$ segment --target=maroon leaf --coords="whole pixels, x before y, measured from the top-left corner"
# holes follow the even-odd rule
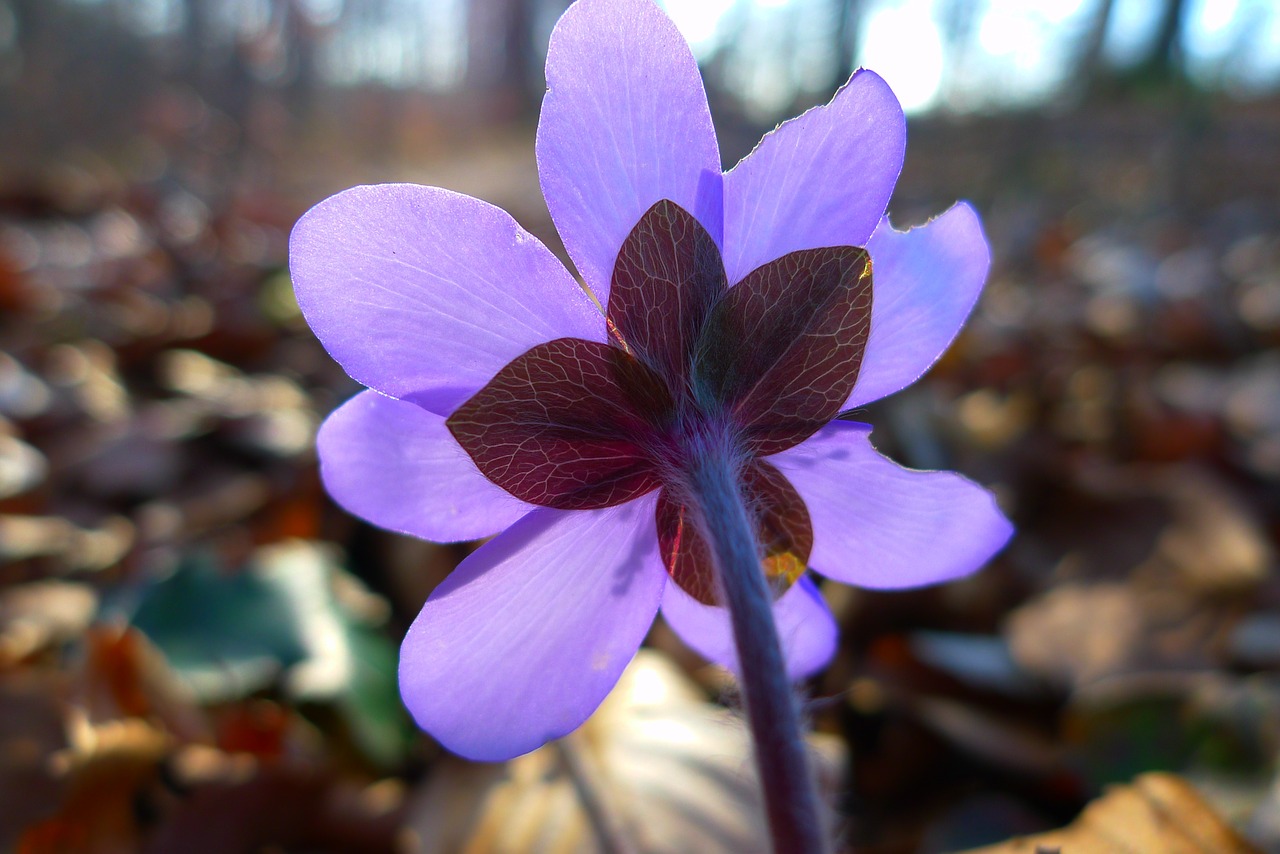
[[[670,490],[664,489],[659,496],[655,517],[661,553],[667,570],[672,580],[697,601],[710,605],[719,603],[711,553],[705,540],[697,529],[696,521],[690,516],[690,508],[672,496]]]
[[[751,506],[757,507],[759,528],[758,537],[763,551],[765,574],[775,582],[776,595],[780,595],[804,573],[813,545],[813,530],[807,507],[798,492],[782,472],[766,461],[754,460],[743,475]]]
[[[655,468],[645,452],[647,444],[656,441],[657,426],[671,410],[670,397],[660,378],[621,349],[607,344],[563,337],[533,348],[509,364],[447,420],[447,427],[486,477],[519,498],[534,504],[562,509],[586,509],[613,506],[645,494],[661,485]]]
[[[754,460],[743,472],[744,501],[756,512],[757,535],[763,554],[762,570],[774,583],[775,595],[780,596],[805,571],[813,543],[812,527],[807,508],[799,494],[782,473],[766,461]],[[699,602],[709,605],[719,604],[710,549],[691,515],[692,509],[664,489],[658,500],[656,521],[661,553],[672,580]]]
[[[854,386],[869,331],[872,299],[871,259],[863,248],[833,247],[793,252],[750,273],[743,281],[731,288],[709,316],[697,350],[697,378],[701,392],[731,408],[753,452],[766,456],[796,445],[836,416]]]
[[[667,199],[652,206],[628,235],[618,255],[613,272],[607,315],[610,329],[618,343],[667,380],[674,395],[687,387],[692,353],[707,314],[727,288],[720,252],[712,237],[690,213]]]

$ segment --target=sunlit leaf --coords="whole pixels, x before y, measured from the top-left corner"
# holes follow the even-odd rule
[[[835,417],[853,389],[869,335],[872,299],[871,259],[863,248],[832,247],[792,252],[757,269],[730,290],[709,315],[698,345],[697,381],[701,389],[732,409],[754,448],[761,456],[776,453],[798,444]]]
[[[653,372],[616,346],[564,337],[536,346],[506,366],[447,420],[450,431],[488,478],[525,502],[565,509],[585,509],[617,505],[645,494],[658,486],[658,472],[640,442],[652,434],[654,417],[669,412],[672,406],[664,384]]]
[[[692,683],[661,655],[642,649],[608,698],[582,728],[570,736],[503,765],[447,760],[409,805],[409,820],[421,854],[523,852],[563,852],[634,851],[649,854],[750,854],[768,851],[768,837],[746,730],[739,716],[706,702]],[[813,736],[810,751],[825,789],[834,790],[844,750],[833,741]]]
[[[665,379],[674,396],[689,387],[689,375],[694,348],[706,316],[727,287],[722,258],[713,238],[693,216],[670,200],[662,200],[646,212],[624,242],[615,263],[609,295],[608,318],[612,335],[620,344]]]
[[[1117,786],[1089,805],[1076,821],[1063,829],[973,850],[966,854],[1035,854],[1039,852],[1059,852],[1063,854],[1243,854],[1254,854],[1258,850],[1227,825],[1193,787],[1174,774],[1151,773],[1137,778],[1131,785]]]

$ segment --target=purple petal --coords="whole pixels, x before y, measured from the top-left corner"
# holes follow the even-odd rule
[[[978,216],[970,206],[962,202],[923,226],[899,233],[884,219],[869,241],[875,287],[871,331],[859,377],[846,408],[863,405],[897,391],[918,379],[944,352],[960,330],[977,301],[989,270],[990,251]]]
[[[367,391],[352,398],[329,416],[320,430],[317,441],[322,477],[329,494],[350,512],[380,527],[438,542],[452,542],[479,539],[501,531],[533,509],[485,478],[445,427],[445,419],[414,404]]]
[[[551,36],[546,67],[548,91],[544,98],[537,136],[537,155],[541,184],[548,208],[574,264],[603,305],[607,305],[611,276],[617,254],[629,232],[652,205],[667,198],[693,214],[719,243],[721,232],[720,156],[705,93],[693,54],[673,23],[649,0],[578,0],[564,13]]]
[[[909,471],[875,452],[866,425],[836,421],[802,444],[768,459],[792,481],[808,507],[815,534],[810,567],[830,578],[862,587],[889,589],[913,587],[956,579],[975,571],[1003,547],[1014,531],[988,490],[954,473]]]
[[[536,344],[562,336],[604,341],[604,323],[599,311],[555,257],[503,211],[478,200],[437,188],[401,184],[355,187],[319,203],[299,220],[290,239],[290,264],[297,297],[308,323],[327,349],[353,378],[392,397],[410,399],[444,416],[486,383],[500,368]]]
[[[839,628],[813,582],[805,575],[774,604],[774,615],[787,663],[788,674],[794,682],[804,679],[826,666],[834,654]],[[688,645],[705,658],[738,672],[737,652],[727,611],[723,608],[701,604],[675,584],[668,584],[663,595],[662,612],[665,620]]]
[[[658,609],[665,581],[652,520],[655,496],[596,511],[535,510],[469,557],[433,592],[403,641],[399,674],[402,698],[420,726],[457,754],[480,761],[499,761],[525,753],[578,727],[602,701],[638,648]]]
[[[826,104],[792,120],[765,136],[752,152],[724,176],[724,259],[729,282],[734,285],[751,271],[792,251],[825,247],[863,245],[883,215],[903,162],[905,146],[905,120],[899,103],[887,84],[873,72],[861,70]]]

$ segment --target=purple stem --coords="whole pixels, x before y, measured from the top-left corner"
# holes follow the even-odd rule
[[[701,512],[700,527],[712,550],[721,598],[729,611],[738,654],[742,695],[752,735],[775,854],[822,854],[829,850],[820,811],[815,781],[808,763],[797,706],[787,674],[772,610],[773,597],[762,568],[761,553],[742,494],[739,456],[725,449],[711,449],[696,456],[689,482]]]

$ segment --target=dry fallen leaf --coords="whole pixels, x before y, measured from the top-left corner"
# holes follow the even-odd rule
[[[95,725],[82,715],[69,721],[69,746],[51,757],[52,770],[65,782],[59,810],[51,817],[28,826],[16,849],[21,854],[48,854],[78,852],[89,854],[120,854],[136,850],[144,830],[135,805],[140,792],[159,783],[162,762],[171,747],[171,736],[152,724],[137,718],[123,718]]]
[[[1273,573],[1276,557],[1265,530],[1252,508],[1232,486],[1220,477],[1200,468],[1178,467],[1153,480],[1153,487],[1167,494],[1174,522],[1160,535],[1152,559],[1138,571],[1156,575],[1167,568],[1171,577],[1190,590],[1203,594],[1225,596],[1247,594],[1266,581]]]
[[[140,631],[130,627],[102,625],[90,629],[85,635],[84,661],[76,683],[76,702],[91,722],[107,722],[123,718],[146,719],[182,741],[211,741],[210,727],[192,694],[177,676],[164,657]]]
[[[0,673],[0,850],[12,851],[21,833],[32,821],[52,813],[59,803],[62,787],[50,765],[49,757],[67,745],[67,735],[62,724],[61,713],[69,681],[64,674],[36,668],[18,668]]]
[[[10,587],[0,592],[0,667],[8,667],[48,647],[78,637],[89,625],[97,611],[98,597],[92,588],[82,583],[45,580]]]
[[[1089,805],[1071,825],[1059,830],[1011,840],[997,845],[971,850],[967,854],[1123,854],[1254,854],[1257,850],[1222,820],[1191,785],[1176,775],[1167,773],[1149,773],[1136,778],[1133,784],[1115,787]]]
[[[24,493],[38,485],[44,480],[48,472],[48,462],[42,453],[32,446],[15,437],[0,434],[0,498],[7,498]]]
[[[1143,627],[1141,604],[1127,584],[1105,582],[1092,584],[1063,584],[1015,609],[1007,621],[1006,632],[1014,659],[1025,669],[1059,685],[1072,686],[1141,666]]]
[[[659,653],[642,650],[597,712],[575,734],[504,764],[476,764],[448,757],[409,804],[407,821],[420,854],[568,852],[686,852],[747,854],[768,850],[768,839],[746,732],[737,715],[706,702],[691,681]],[[817,736],[810,741],[822,784],[829,790],[837,785],[844,747]]]
[[[133,525],[123,516],[113,516],[105,519],[98,528],[82,528],[59,516],[0,515],[0,563],[38,558],[49,558],[58,570],[68,572],[101,570],[113,566],[123,558],[133,544],[135,535]]]
[[[162,819],[137,850],[146,854],[221,854],[225,852],[274,851],[355,852],[362,854],[394,854],[399,825],[402,788],[395,780],[363,785],[339,778],[322,763],[292,760],[262,761],[248,753],[231,753],[197,745],[187,745],[174,753],[167,769],[173,788]]]

